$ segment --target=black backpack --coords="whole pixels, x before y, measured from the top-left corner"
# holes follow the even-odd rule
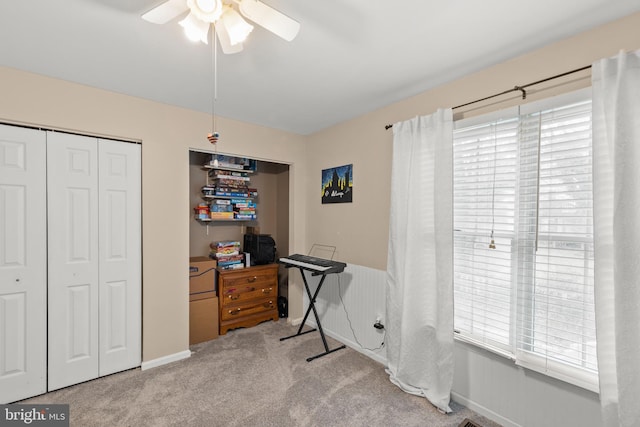
[[[270,235],[264,234],[244,234],[244,252],[248,252],[250,255],[250,265],[261,265],[274,263],[276,258],[276,245],[274,240]]]

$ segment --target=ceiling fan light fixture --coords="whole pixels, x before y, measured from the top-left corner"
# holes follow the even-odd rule
[[[184,28],[185,34],[190,41],[196,42],[200,41],[208,45],[208,33],[210,24],[197,18],[193,13],[189,13],[186,18],[178,23]]]
[[[230,7],[225,7],[225,10],[220,19],[220,23],[224,26],[229,38],[230,45],[233,46],[246,40],[246,39],[253,29],[254,27],[245,21],[239,13],[234,9]]]
[[[208,23],[213,23],[219,19],[223,12],[223,5],[222,0],[187,0],[187,5],[193,14],[199,19]]]
[[[242,43],[255,28],[242,18],[246,18],[254,24],[262,27],[287,41],[293,40],[297,35],[300,29],[300,23],[258,0],[164,0],[161,4],[143,14],[142,18],[149,22],[157,24],[164,24],[188,12],[188,16],[180,22],[188,38],[194,41],[200,41],[208,45],[208,38],[209,27],[213,25],[223,51],[226,55],[243,51]]]

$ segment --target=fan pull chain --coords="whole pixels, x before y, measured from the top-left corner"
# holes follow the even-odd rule
[[[207,135],[209,142],[214,145],[215,152],[214,161],[214,166],[217,166],[218,159],[217,158],[217,143],[219,139],[220,135],[216,130],[216,121],[215,108],[217,97],[217,35],[215,30],[215,26],[212,24],[213,29],[212,34],[212,45],[213,79],[212,113],[212,132]]]

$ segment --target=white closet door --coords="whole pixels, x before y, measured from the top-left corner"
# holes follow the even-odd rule
[[[100,354],[99,372],[101,376],[139,366],[141,357],[141,196],[140,145],[99,139],[99,199],[100,213],[99,230],[100,252],[100,336],[99,340]]]
[[[53,390],[98,377],[98,309],[99,287],[98,277],[99,269],[98,242],[98,180],[97,139],[81,136],[47,131],[48,259],[48,390]]]
[[[8,403],[46,392],[46,191],[46,149],[44,132],[10,126],[0,125],[0,403]]]

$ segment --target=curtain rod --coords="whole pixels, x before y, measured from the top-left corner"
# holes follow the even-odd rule
[[[591,68],[591,64],[583,67],[552,76],[547,78],[523,85],[519,86],[515,86],[511,89],[469,102],[453,107],[452,108],[453,110],[487,100],[510,93],[518,91],[522,93],[522,99],[526,99],[527,93],[525,89],[532,86],[549,81],[559,78],[582,71],[586,70]],[[393,127],[393,124],[385,125],[385,131]]]

